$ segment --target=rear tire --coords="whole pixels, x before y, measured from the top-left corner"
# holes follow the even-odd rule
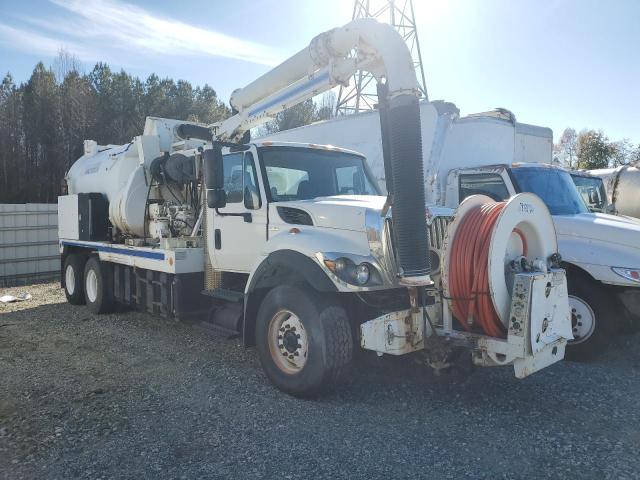
[[[97,257],[93,256],[86,263],[84,273],[84,291],[86,304],[90,311],[96,314],[111,313],[114,309],[115,305],[113,291],[113,266],[108,263],[100,261]]]
[[[262,301],[257,315],[256,336],[259,358],[267,376],[279,389],[295,396],[310,396],[332,388],[344,376],[353,357],[353,347],[352,334],[346,312],[337,302],[328,299],[307,288],[296,286],[282,285],[271,290]]]
[[[566,357],[571,360],[590,360],[606,350],[616,329],[615,317],[617,312],[606,292],[602,291],[604,287],[595,281],[580,275],[569,275],[568,282],[569,303],[572,320],[572,328],[575,339],[567,344]]]
[[[85,257],[78,254],[68,254],[65,259],[63,269],[65,295],[69,303],[73,305],[81,305],[85,304],[84,287],[84,275]]]

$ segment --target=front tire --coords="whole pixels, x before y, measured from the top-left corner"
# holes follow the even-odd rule
[[[113,268],[111,264],[105,262],[101,262],[97,257],[93,256],[86,262],[84,273],[84,291],[86,304],[90,311],[96,314],[111,313],[114,309],[113,280]]]
[[[568,278],[569,303],[572,320],[572,329],[574,336],[574,340],[569,342],[567,346],[566,357],[571,360],[590,360],[606,350],[615,331],[615,318],[616,312],[609,297],[603,290],[603,286],[597,282],[583,276],[573,275]]]
[[[267,376],[279,389],[296,396],[310,396],[332,388],[343,377],[353,357],[353,345],[351,329],[345,310],[335,301],[329,300],[307,288],[295,286],[284,285],[275,288],[268,293],[262,302],[257,315],[256,336],[258,353],[263,368]]]
[[[73,305],[81,305],[85,304],[84,287],[84,265],[85,257],[78,254],[69,254],[65,259],[63,268],[65,296],[66,296],[68,302]]]

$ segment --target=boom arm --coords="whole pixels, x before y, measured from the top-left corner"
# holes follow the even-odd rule
[[[219,140],[236,141],[248,130],[268,121],[281,111],[329,90],[338,85],[345,85],[356,70],[370,71],[379,82],[385,77],[390,98],[404,93],[418,98],[419,87],[410,53],[402,38],[391,26],[380,23],[373,19],[358,19],[342,27],[330,30],[315,37],[308,46],[281,64],[243,88],[233,92],[230,102],[237,114],[223,121],[210,126]]]
[[[394,28],[371,19],[357,19],[340,28],[334,29],[316,36],[306,48],[245,87],[233,93],[230,102],[236,114],[228,119],[210,126],[216,139],[226,141],[238,141],[246,131],[267,121],[279,112],[339,85],[345,85],[356,70],[370,71],[378,81],[379,102],[385,113],[381,126],[383,139],[385,168],[393,177],[387,180],[389,195],[388,204],[393,206],[393,221],[399,267],[398,275],[404,285],[417,286],[430,284],[429,243],[426,221],[419,104],[419,88],[411,55],[402,37]]]

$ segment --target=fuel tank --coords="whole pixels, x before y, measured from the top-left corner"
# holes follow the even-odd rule
[[[591,170],[590,173],[603,179],[604,184],[610,203],[614,206],[616,214],[640,218],[640,169],[634,166],[629,165],[625,165],[616,168]]]

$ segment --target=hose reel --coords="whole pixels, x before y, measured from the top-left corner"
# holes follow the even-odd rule
[[[505,337],[510,313],[513,268],[547,271],[549,258],[557,252],[556,233],[552,218],[546,206],[539,197],[530,193],[521,193],[504,202],[496,202],[484,195],[474,195],[467,198],[460,204],[454,219],[449,226],[445,243],[445,252],[442,271],[443,290],[453,314],[464,329],[480,328],[485,334],[496,337]]]

